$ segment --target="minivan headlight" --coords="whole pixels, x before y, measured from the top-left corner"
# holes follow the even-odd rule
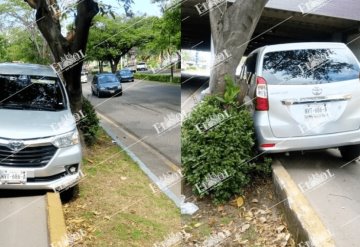
[[[53,145],[59,148],[62,148],[78,144],[79,142],[79,134],[78,130],[74,130],[74,131],[61,135],[55,137],[53,141]]]

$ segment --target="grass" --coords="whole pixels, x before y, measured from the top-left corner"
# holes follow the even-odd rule
[[[74,246],[152,246],[156,242],[160,242],[171,233],[180,232],[180,212],[172,202],[162,194],[154,194],[149,186],[150,180],[134,162],[117,146],[113,144],[111,139],[101,129],[97,143],[85,151],[83,169],[85,177],[80,184],[80,191],[78,197],[64,205],[64,209],[68,232],[75,233],[81,230],[86,232],[86,236]]]

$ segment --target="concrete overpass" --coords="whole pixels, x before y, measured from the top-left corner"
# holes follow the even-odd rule
[[[246,54],[259,47],[270,44],[288,43],[295,42],[326,41],[332,41],[348,43],[349,47],[354,51],[356,55],[360,58],[360,38],[356,39],[360,34],[360,6],[356,0],[294,0],[290,1],[280,0],[269,0],[263,12],[257,27],[247,49]],[[200,15],[195,5],[205,3],[205,0],[188,0],[183,3],[182,8],[182,49],[210,50],[211,45],[211,37],[209,17],[208,13]],[[310,2],[323,3],[310,11],[309,6]],[[230,1],[226,4],[231,5]]]

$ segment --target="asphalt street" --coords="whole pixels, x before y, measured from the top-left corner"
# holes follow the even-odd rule
[[[163,83],[136,80],[132,82],[123,83],[123,95],[118,97],[108,97],[100,98],[91,95],[91,86],[90,82],[83,84],[83,95],[90,100],[95,107],[97,111],[109,118],[139,139],[144,141],[178,166],[180,166],[180,122],[175,126],[167,131],[159,135],[154,125],[158,123],[166,122],[168,118],[172,118],[175,114],[180,113],[181,109],[180,101],[181,87],[178,85],[174,85]]]

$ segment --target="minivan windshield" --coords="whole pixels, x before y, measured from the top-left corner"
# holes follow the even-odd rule
[[[33,110],[56,111],[65,110],[65,100],[63,91],[59,79],[55,77],[32,76],[24,75],[4,75],[0,74],[0,109],[10,109]]]
[[[307,49],[269,52],[264,55],[263,66],[263,76],[268,84],[291,84],[295,85],[300,84],[315,84],[328,83],[358,79],[360,71],[358,63],[349,49],[343,48],[332,48],[330,49]]]

